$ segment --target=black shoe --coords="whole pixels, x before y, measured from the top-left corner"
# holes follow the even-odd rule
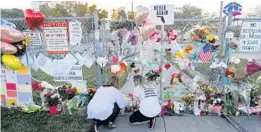
[[[149,127],[152,131],[155,127],[156,123],[156,118],[155,118],[151,120],[149,124]]]

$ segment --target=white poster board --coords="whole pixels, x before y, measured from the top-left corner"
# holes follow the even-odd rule
[[[68,82],[73,81],[82,81],[83,79],[83,77],[82,66],[78,65],[74,65],[71,69],[67,75],[54,75],[54,80],[57,81],[66,81],[64,82],[70,81]]]
[[[44,35],[46,47],[46,50],[48,54],[68,54],[69,52],[68,35],[68,31],[67,33],[68,27],[68,23],[66,22],[47,22],[49,23],[44,23],[43,28]]]
[[[30,39],[30,45],[37,46],[41,46],[43,44],[42,41],[41,37],[41,33],[37,31],[33,31],[27,30],[22,32],[24,33],[24,35]]]
[[[173,25],[174,23],[174,5],[154,5],[150,7],[150,20],[156,25]]]
[[[77,21],[72,21],[74,22],[69,22],[69,29],[70,41],[70,45],[81,45],[82,33],[81,22]]]
[[[244,52],[258,52],[260,51],[261,43],[261,22],[243,22],[242,27],[240,34],[240,40],[239,51]]]

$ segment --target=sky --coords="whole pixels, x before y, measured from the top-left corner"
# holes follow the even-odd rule
[[[188,4],[202,8],[204,12],[215,13],[219,14],[220,8],[220,2],[221,0],[81,0],[79,1],[84,1],[90,4],[95,4],[99,7],[97,8],[102,8],[107,10],[110,11],[119,7],[124,7],[128,10],[131,10],[131,4],[133,1],[134,8],[134,12],[137,5],[141,5],[149,7],[150,5],[159,4],[172,4],[177,7],[180,7],[186,4]],[[1,0],[0,8],[5,8],[22,8],[20,9],[32,8],[31,3],[32,0]],[[224,1],[224,5],[230,2],[236,2],[240,3],[243,7],[243,15],[247,12],[252,12],[257,5],[261,5],[261,0],[223,0]],[[62,0],[58,0],[56,1],[60,1]]]

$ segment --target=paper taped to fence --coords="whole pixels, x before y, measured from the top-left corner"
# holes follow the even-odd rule
[[[243,22],[242,27],[240,34],[240,40],[239,51],[244,52],[256,52],[261,51],[261,22]]]
[[[27,30],[23,32],[25,36],[29,38],[30,40],[30,45],[37,46],[39,46],[43,44],[42,41],[41,37],[41,33],[37,31],[33,31]]]
[[[68,34],[68,23],[66,22],[47,22],[49,23],[44,23],[43,28],[45,44],[46,44],[46,50],[48,54],[68,54],[69,52]]]
[[[54,75],[54,80],[57,81],[66,81],[64,82],[71,81],[82,81],[83,79],[83,77],[82,66],[78,65],[74,65],[71,69],[67,75]]]
[[[74,22],[69,22],[69,31],[70,41],[70,45],[81,45],[82,33],[81,22],[77,21],[72,21]]]

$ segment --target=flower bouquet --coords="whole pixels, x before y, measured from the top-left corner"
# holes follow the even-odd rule
[[[180,99],[184,102],[185,110],[187,111],[191,111],[192,109],[192,105],[195,101],[194,95],[191,94],[187,94],[185,95]]]
[[[57,108],[58,104],[60,104],[61,103],[59,97],[52,93],[48,93],[44,95],[44,96],[46,100],[47,105],[49,109],[49,113],[52,115],[58,114],[57,113]]]

